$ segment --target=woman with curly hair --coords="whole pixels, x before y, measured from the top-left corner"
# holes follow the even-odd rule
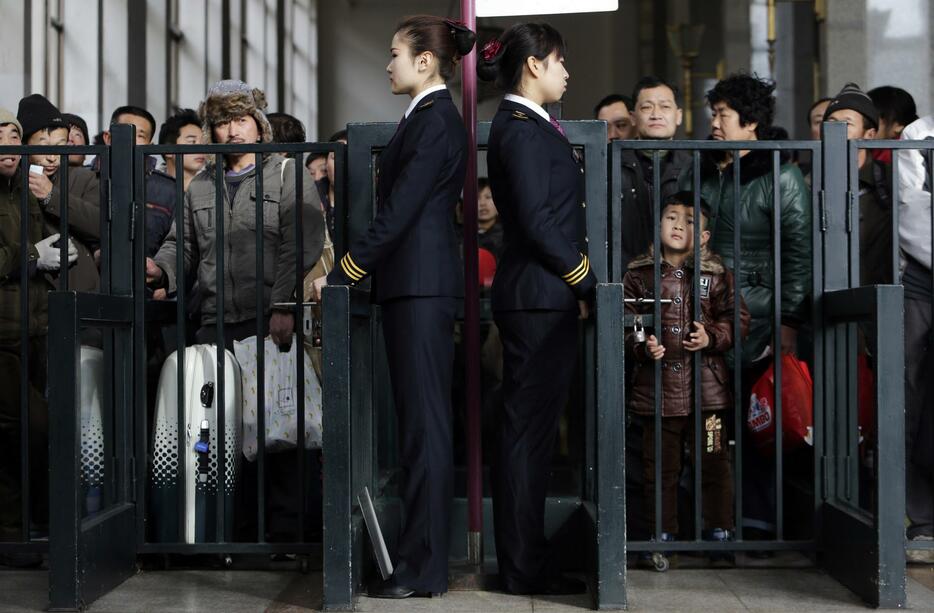
[[[777,176],[773,174],[772,152],[764,150],[739,150],[737,161],[729,151],[705,158],[701,173],[701,197],[709,203],[714,217],[711,247],[734,272],[751,318],[748,335],[741,345],[741,362],[733,364],[734,372],[740,372],[744,398],[749,398],[749,389],[768,367],[776,355],[797,353],[797,330],[808,316],[808,299],[811,282],[811,204],[810,191],[798,167],[783,157]],[[719,82],[706,94],[711,114],[711,139],[721,141],[777,140],[784,131],[772,124],[775,113],[774,83],[746,74],[734,74]],[[749,529],[744,537],[773,534],[775,525],[774,468],[759,455],[744,460],[744,526]],[[780,227],[780,277],[774,284],[772,242],[774,203],[774,183],[777,179],[779,185]],[[779,292],[781,315],[781,347],[774,347],[773,314],[774,292]],[[735,201],[734,164],[739,164],[739,199]],[[734,234],[740,231],[740,254],[734,251]],[[727,540],[731,534],[704,535],[711,540]],[[744,455],[755,453],[749,443],[743,446]]]

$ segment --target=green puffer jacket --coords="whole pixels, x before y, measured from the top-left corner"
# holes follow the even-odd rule
[[[21,201],[22,183],[21,170],[17,170],[16,175],[11,179],[0,177],[0,344],[20,341],[22,313],[21,307],[22,285],[20,280],[21,268]],[[47,334],[48,314],[47,294],[51,287],[47,282],[46,276],[37,270],[38,253],[34,245],[46,236],[41,210],[34,196],[28,194],[28,209],[29,213],[28,232],[29,239],[26,248],[29,272],[28,287],[28,327],[30,336],[40,336]]]
[[[712,157],[705,157],[701,172],[701,195],[710,205],[714,216],[710,246],[712,251],[720,256],[728,267],[734,270],[751,318],[749,333],[742,346],[742,363],[747,366],[762,354],[773,338],[773,319],[774,273],[772,252],[773,202],[772,151],[751,151],[740,159],[740,264],[737,272],[733,239],[736,226],[732,163],[720,169]],[[811,289],[812,246],[812,213],[810,191],[799,169],[783,159],[779,173],[781,234],[781,316],[783,325],[797,328],[808,318]],[[691,181],[684,181],[683,186],[691,186]]]

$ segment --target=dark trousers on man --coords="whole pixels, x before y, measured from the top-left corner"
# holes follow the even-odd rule
[[[576,311],[513,311],[494,314],[503,344],[503,383],[504,405],[499,424],[498,447],[492,472],[494,524],[500,578],[504,589],[517,593],[533,593],[549,582],[557,572],[548,561],[548,545],[544,531],[545,500],[560,415],[565,407],[577,361],[578,323]]]
[[[395,558],[394,580],[397,584],[422,592],[446,592],[448,576],[449,528],[453,494],[452,408],[451,393],[454,352],[453,334],[457,299],[446,297],[416,297],[391,300],[382,305],[383,328],[399,434],[399,460],[403,475],[403,501],[405,517]]]
[[[662,417],[661,454],[655,454],[655,417],[647,416],[643,421],[643,466],[645,523],[655,535],[655,479],[656,459],[661,459],[662,515],[661,530],[677,537],[679,532],[678,511],[678,489],[686,442],[691,463],[695,458],[694,443],[695,415]],[[726,418],[727,410],[702,413],[701,456],[701,484],[703,523],[704,529],[720,528],[726,530],[733,530],[733,488]]]
[[[906,510],[909,521],[907,537],[934,536],[934,377],[934,354],[931,349],[932,337],[932,323],[931,302],[906,297],[904,305],[905,319],[906,425]]]
[[[45,394],[47,375],[46,336],[30,338],[28,346],[27,389],[21,390],[21,374],[24,368],[20,352],[21,342],[4,342],[0,348],[0,408],[0,541],[21,541],[23,523],[22,510],[23,490],[21,476],[22,459],[28,456],[29,464],[28,479],[31,517],[25,519],[42,528],[48,523],[49,474],[48,411]],[[28,396],[28,455],[24,455],[21,437],[22,414],[21,396],[25,392]]]

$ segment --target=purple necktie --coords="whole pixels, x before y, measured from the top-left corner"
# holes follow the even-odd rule
[[[550,123],[563,137],[567,138],[565,131],[558,121],[553,116],[549,116]]]

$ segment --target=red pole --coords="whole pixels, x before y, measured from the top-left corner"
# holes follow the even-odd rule
[[[462,81],[463,87],[462,112],[467,132],[468,150],[466,178],[463,193],[463,235],[465,276],[464,323],[466,402],[467,494],[468,504],[468,559],[471,564],[482,565],[482,472],[480,394],[479,300],[477,198],[477,75],[476,71],[477,53],[475,48],[462,61]],[[475,0],[461,0],[461,20],[471,30],[476,31],[476,17]]]

